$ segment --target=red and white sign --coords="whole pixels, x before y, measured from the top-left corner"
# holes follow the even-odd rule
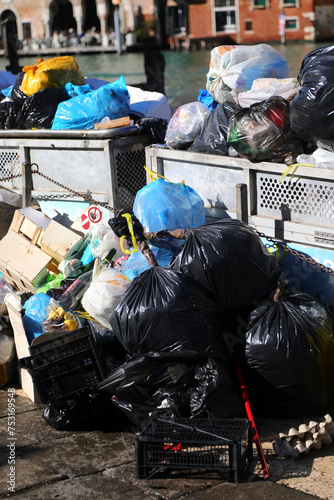
[[[102,218],[102,212],[99,207],[93,206],[88,208],[88,218],[90,222],[90,223],[95,224],[100,222]]]
[[[82,229],[85,229],[83,230],[88,231],[90,226],[90,222],[88,217],[84,212],[81,216],[81,221]]]
[[[105,224],[109,223],[102,209],[95,205],[91,205],[83,211],[79,217],[74,223],[72,227],[81,231],[87,232],[93,227],[101,223]]]

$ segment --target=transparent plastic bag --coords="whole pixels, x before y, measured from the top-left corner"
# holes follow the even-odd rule
[[[289,73],[288,64],[278,51],[269,45],[265,44],[259,44],[252,46],[223,46],[215,47],[211,52],[210,66],[207,75],[207,79],[206,88],[210,94],[217,102],[222,103],[226,101],[236,101],[237,93],[250,90],[254,80],[260,78],[289,78]]]
[[[201,131],[210,115],[210,110],[207,106],[200,102],[196,101],[180,106],[173,115],[168,124],[165,139],[166,144],[171,148],[178,149],[186,149],[194,140]]]
[[[82,325],[82,320],[76,316],[70,311],[65,311],[57,300],[51,298],[51,299],[46,309],[47,314],[47,318],[42,324],[42,328],[44,333],[63,333],[80,328]]]
[[[94,258],[99,257],[102,261],[112,249],[116,249],[116,253],[114,257],[115,260],[124,254],[123,253],[120,244],[120,238],[117,237],[108,224],[101,224],[94,226],[90,229],[91,233],[91,243],[92,253]]]
[[[279,79],[275,78],[260,78],[255,80],[252,85],[251,90],[244,92],[238,94],[238,104],[243,107],[248,107],[257,102],[261,102],[266,100],[272,96],[280,96],[289,101],[298,91],[300,87],[296,78]]]
[[[1,365],[10,361],[14,358],[15,354],[15,349],[14,338],[13,336],[9,336],[5,334],[2,332],[0,332],[0,365]]]
[[[119,270],[112,268],[106,268],[101,271],[101,273],[94,277],[89,287],[84,294],[81,300],[82,306],[88,314],[106,328],[109,329],[111,328],[108,318],[123,294],[132,282]]]
[[[1,276],[0,277],[0,316],[3,316],[7,314],[7,307],[5,303],[5,298],[8,294],[12,293],[13,289],[6,283],[5,279]]]
[[[322,148],[318,148],[310,155],[305,155],[305,154],[297,156],[297,163],[304,164],[308,164],[320,168],[325,168],[334,169],[334,152],[326,150]]]
[[[265,160],[279,162],[283,162],[288,155],[292,157],[294,163],[297,156],[303,152],[304,143],[292,130],[290,125],[289,102],[278,96],[274,96],[265,101],[251,105],[249,108],[242,108],[236,111],[229,120],[227,143],[237,151],[240,156],[253,160],[261,161]]]

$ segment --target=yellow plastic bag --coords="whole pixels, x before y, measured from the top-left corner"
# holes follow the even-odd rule
[[[21,85],[21,90],[28,96],[29,96],[43,89],[53,87],[65,87],[66,83],[70,82],[76,85],[84,85],[86,82],[84,77],[79,67],[77,60],[72,56],[60,56],[45,61],[41,57],[35,65],[23,67],[24,76]]]

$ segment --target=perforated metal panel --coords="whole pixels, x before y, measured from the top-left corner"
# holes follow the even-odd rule
[[[14,150],[0,150],[0,179],[8,179],[12,175],[16,175],[21,173],[21,164],[20,159],[19,152]]]
[[[123,151],[116,154],[115,161],[115,168],[118,190],[118,205],[116,208],[132,207],[137,191],[146,185],[146,173],[144,168],[145,162],[145,150],[143,145],[142,147],[131,151]]]
[[[286,179],[279,183],[281,176],[268,174],[259,173],[257,176],[257,213],[260,215],[277,216],[286,220],[318,223],[322,222],[327,225],[333,224],[334,220],[334,186],[333,182],[326,182],[325,180],[292,178]]]

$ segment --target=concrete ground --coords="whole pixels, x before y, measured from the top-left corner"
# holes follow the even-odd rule
[[[14,427],[8,417],[8,389],[4,386],[0,391],[0,498],[14,496],[23,499],[69,499],[73,500],[97,497],[108,499],[118,499],[126,496],[134,500],[143,498],[173,500],[185,498],[207,500],[256,500],[260,499],[281,500],[291,499],[304,500],[315,498],[334,500],[334,444],[323,445],[319,450],[312,449],[306,456],[302,454],[296,458],[278,458],[271,445],[280,432],[286,432],[290,427],[299,425],[300,421],[282,421],[257,418],[256,422],[271,475],[270,480],[264,481],[255,446],[253,461],[243,483],[236,484],[226,482],[218,474],[206,473],[196,476],[184,472],[167,475],[159,472],[149,480],[136,480],[135,465],[134,440],[138,431],[124,415],[115,410],[115,414],[108,415],[107,421],[97,422],[95,427],[72,431],[56,430],[46,423],[42,417],[44,406],[32,403],[20,388],[16,385],[15,412],[15,434],[11,436]],[[13,492],[8,490],[14,483]]]

